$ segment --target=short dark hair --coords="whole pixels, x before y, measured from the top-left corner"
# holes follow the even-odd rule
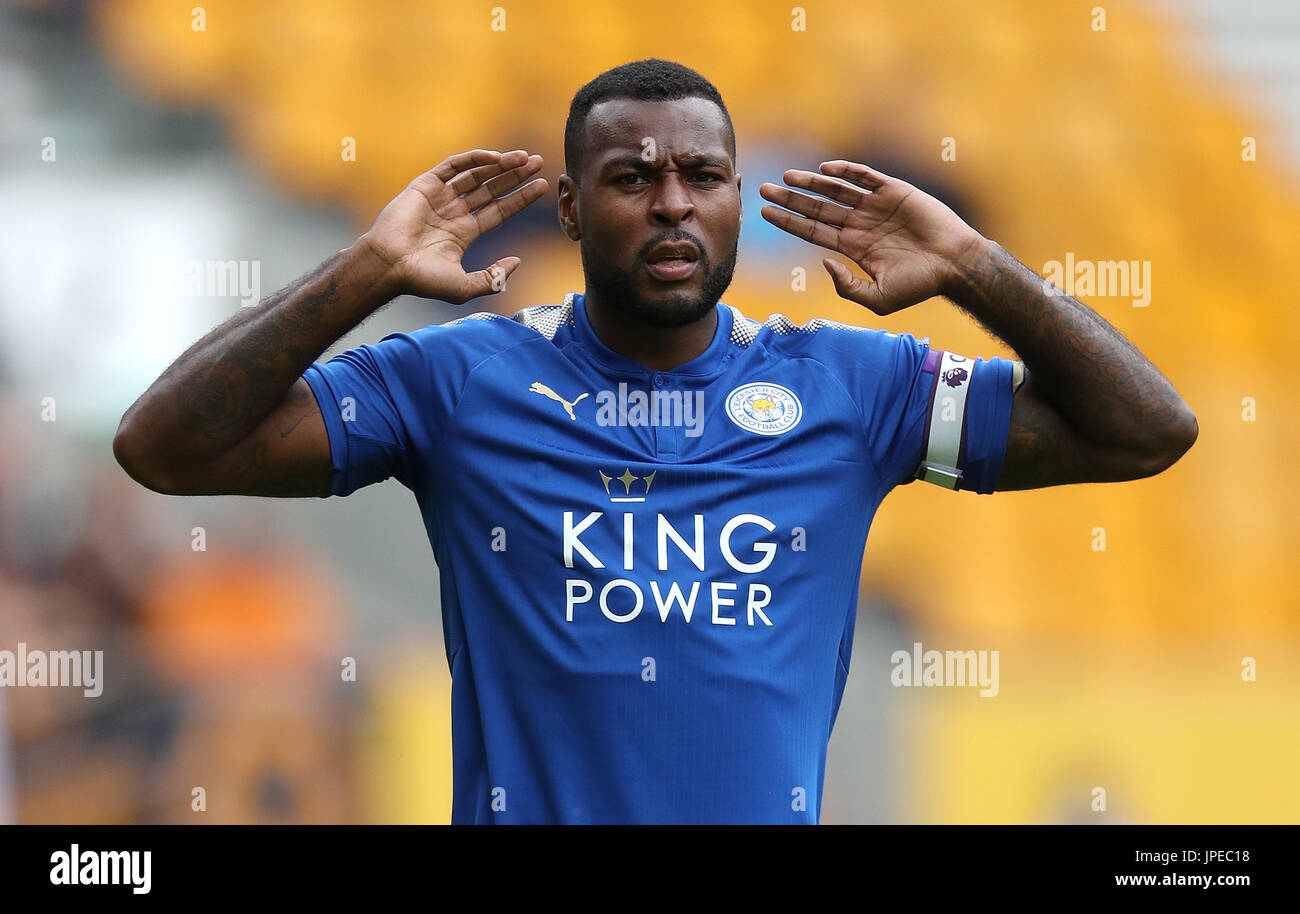
[[[662,101],[699,97],[712,101],[722,112],[726,123],[730,153],[734,160],[736,153],[735,131],[727,108],[715,86],[695,70],[674,62],[656,58],[649,58],[624,64],[605,71],[582,87],[572,100],[565,128],[564,151],[566,172],[575,182],[582,163],[582,144],[585,122],[591,109],[598,103],[615,98]]]

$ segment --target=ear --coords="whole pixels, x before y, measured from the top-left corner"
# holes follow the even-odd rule
[[[741,204],[738,225],[743,226],[743,195],[741,198]],[[736,186],[739,195],[741,188],[741,175],[737,174],[736,177]]]
[[[567,174],[563,173],[559,177],[557,183],[557,215],[562,231],[573,241],[579,241],[581,236],[578,220],[577,205],[577,185]]]

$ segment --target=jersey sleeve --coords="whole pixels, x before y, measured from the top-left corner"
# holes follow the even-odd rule
[[[345,496],[359,488],[394,477],[409,487],[412,483],[414,440],[404,418],[411,415],[412,391],[421,360],[414,339],[406,334],[393,334],[374,344],[368,344],[342,352],[324,363],[316,362],[302,374],[316,396],[328,433],[333,470],[330,495]]]
[[[395,478],[413,490],[422,483],[432,464],[431,455],[455,411],[456,403],[475,364],[492,351],[494,338],[489,320],[462,320],[409,332],[389,334],[377,343],[359,346],[308,367],[302,376],[316,396],[328,432],[333,470],[330,495],[344,496],[373,483]]]
[[[875,383],[865,392],[870,413],[872,457],[885,484],[906,484],[917,478],[948,488],[993,494],[1005,457],[1014,392],[1023,378],[1023,364],[1005,358],[972,358],[930,347],[928,340],[918,340],[911,334],[884,334],[876,343],[882,343],[883,370],[871,373]]]

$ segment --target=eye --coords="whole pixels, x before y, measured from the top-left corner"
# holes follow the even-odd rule
[[[699,174],[695,177],[710,179],[715,182],[721,182],[724,180],[722,176],[716,173],[704,172]]]
[[[634,173],[630,173],[621,176],[615,179],[615,183],[622,184],[629,186],[628,179],[639,179],[644,180],[641,175]]]

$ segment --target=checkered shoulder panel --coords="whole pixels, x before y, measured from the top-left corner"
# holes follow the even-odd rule
[[[876,332],[871,328],[861,327],[821,318],[812,319],[801,325],[797,325],[786,315],[779,313],[771,315],[766,321],[762,323],[744,316],[737,308],[729,306],[733,313],[732,342],[746,348],[752,344],[761,330],[768,327],[774,334],[783,335],[802,333],[813,333],[825,327],[858,332]]]
[[[574,326],[573,293],[568,293],[561,305],[538,305],[525,308],[514,315],[512,319],[529,327],[549,340],[553,340],[561,326]]]
[[[483,311],[470,314],[441,325],[445,327],[452,327],[468,321],[513,320],[532,329],[548,339],[553,339],[561,326],[566,325],[573,326],[572,293],[569,294],[562,305],[539,305],[527,307],[510,317],[492,312]]]
[[[505,319],[503,316],[492,312],[476,312],[454,320],[442,325],[444,327],[453,327],[468,321],[485,321],[501,319]]]

